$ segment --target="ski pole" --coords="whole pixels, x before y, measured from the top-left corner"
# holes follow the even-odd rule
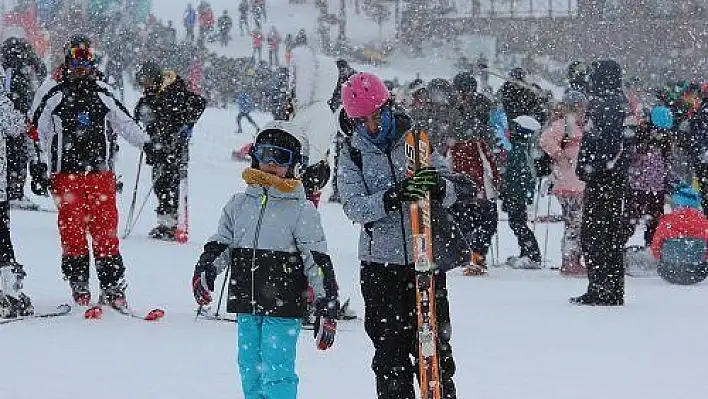
[[[136,175],[135,184],[133,189],[131,202],[127,218],[125,227],[125,231],[128,231],[128,228],[132,223],[137,197],[137,193],[139,185],[139,182],[141,174],[141,170],[144,156],[144,152],[141,150],[139,157],[139,161]]]
[[[220,310],[224,292],[226,288],[226,283],[228,279],[230,274],[231,268],[230,266],[226,266],[228,267],[228,271],[224,274],[224,277],[220,294],[215,315],[218,319]]]
[[[544,243],[543,256],[542,258],[544,266],[548,263],[547,255],[549,235],[550,219],[545,223],[545,239]],[[549,194],[547,197],[548,204],[547,202],[547,215],[551,216],[551,197]]]

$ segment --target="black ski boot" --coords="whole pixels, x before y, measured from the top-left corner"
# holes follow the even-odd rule
[[[149,236],[154,239],[162,240],[167,241],[175,241],[175,228],[162,225],[158,225],[149,232]]]
[[[125,294],[125,290],[127,287],[127,283],[122,279],[115,284],[114,284],[102,289],[99,301],[100,304],[110,306],[116,309],[127,309],[127,302]]]
[[[0,318],[11,318],[32,315],[34,311],[30,298],[22,292],[22,281],[26,274],[19,263],[13,261],[0,265]]]

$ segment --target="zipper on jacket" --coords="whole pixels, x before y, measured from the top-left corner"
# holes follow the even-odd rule
[[[251,271],[251,298],[252,314],[256,314],[255,286],[255,272],[257,268],[256,265],[256,251],[258,244],[260,230],[264,214],[268,201],[268,197],[267,188],[263,187],[263,194],[260,201],[260,211],[258,219],[256,226],[255,234],[253,244],[252,254]]]
[[[404,264],[408,266],[408,257],[406,230],[405,231],[404,218],[403,207],[399,208],[401,230],[402,232],[402,237],[404,253]],[[395,185],[399,183],[396,178],[395,169],[391,156],[390,152],[387,152],[386,154],[393,180]]]

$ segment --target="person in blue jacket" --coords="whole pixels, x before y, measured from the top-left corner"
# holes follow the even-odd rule
[[[251,116],[250,114],[255,108],[255,104],[252,98],[246,91],[243,91],[238,94],[236,99],[239,110],[237,117],[237,121],[238,129],[237,133],[241,134],[243,131],[241,121],[244,117],[254,127],[256,131],[260,130],[258,126]]]

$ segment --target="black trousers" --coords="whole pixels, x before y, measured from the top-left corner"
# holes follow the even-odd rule
[[[496,205],[493,201],[483,199],[472,202],[457,202],[450,208],[450,212],[454,217],[464,234],[469,243],[472,250],[477,253],[486,256],[493,237],[497,230],[498,220],[498,215]]]
[[[542,262],[541,255],[537,240],[533,232],[528,225],[528,211],[525,202],[508,201],[504,204],[508,215],[509,225],[517,239],[521,257],[527,256],[531,261]]]
[[[7,263],[15,260],[15,255],[10,233],[10,228],[9,205],[7,201],[2,201],[0,204],[0,263]]]
[[[376,263],[362,262],[361,273],[361,288],[365,304],[365,329],[374,346],[375,352],[371,367],[376,375],[377,399],[415,399],[414,386],[414,378],[418,373],[418,351],[415,276],[413,265],[385,265]],[[435,285],[436,313],[438,325],[438,350],[443,398],[453,399],[457,397],[453,378],[455,367],[450,344],[451,328],[445,273],[436,273]]]
[[[254,126],[256,130],[259,130],[259,127],[250,115],[250,113],[243,112],[239,112],[237,116],[237,120],[238,132],[240,133],[242,132],[242,128],[241,119],[246,118],[249,123]]]
[[[627,213],[624,208],[624,198],[626,191],[626,182],[620,177],[611,176],[587,183],[584,194],[584,205],[582,218],[581,239],[581,245],[588,272],[589,284],[587,293],[604,301],[615,301],[624,298],[624,277],[625,273],[623,259],[624,246],[631,233],[632,229],[627,219]]]
[[[6,137],[7,153],[7,195],[9,200],[16,200],[21,199],[24,195],[24,187],[27,175],[27,170],[28,158],[26,148],[26,137],[24,135],[17,137]]]
[[[153,190],[157,198],[158,204],[156,211],[157,215],[177,215],[179,203],[180,156],[175,155],[169,155],[164,162],[155,163],[153,166],[153,177],[154,185]]]

